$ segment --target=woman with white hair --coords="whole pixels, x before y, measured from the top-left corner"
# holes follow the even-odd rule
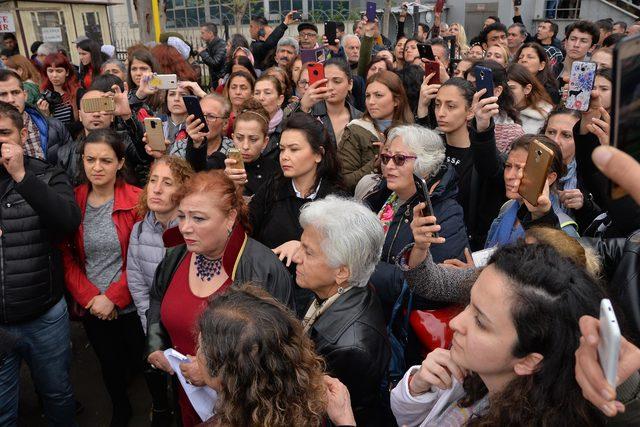
[[[315,298],[303,319],[304,329],[314,342],[317,353],[325,359],[328,374],[339,379],[348,388],[357,425],[368,426],[383,426],[390,425],[380,393],[380,384],[385,377],[391,352],[387,337],[384,316],[378,299],[368,284],[369,279],[379,259],[384,236],[380,223],[374,214],[364,206],[356,202],[334,196],[327,197],[307,204],[301,209],[300,222],[303,229],[300,249],[294,257],[297,284],[301,287],[313,291]]]
[[[414,182],[414,174],[425,181],[435,216],[438,220],[440,240],[442,244],[432,247],[432,256],[437,264],[449,259],[464,259],[464,250],[468,245],[463,210],[456,200],[457,192],[457,176],[453,167],[445,161],[445,148],[439,135],[433,131],[417,125],[404,125],[393,128],[388,134],[387,141],[380,156],[383,170],[383,179],[364,199],[364,203],[368,205],[372,211],[377,213],[385,233],[385,240],[381,259],[370,279],[383,303],[386,317],[390,315],[392,307],[400,294],[403,282],[402,273],[397,264],[398,256],[405,247],[414,242],[410,226],[413,216],[414,207],[425,200],[422,190],[418,191]]]

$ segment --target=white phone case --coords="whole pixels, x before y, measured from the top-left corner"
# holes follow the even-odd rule
[[[151,79],[150,85],[162,90],[166,90],[175,89],[178,87],[178,80],[176,74],[154,74]]]
[[[620,330],[613,308],[609,299],[602,299],[600,307],[600,341],[598,345],[598,354],[601,366],[605,376],[610,385],[615,389],[618,364],[619,353],[621,342],[621,335]]]
[[[568,95],[565,104],[566,108],[583,112],[589,109],[591,94],[594,84],[597,64],[593,62],[576,61],[572,65],[570,77]]]

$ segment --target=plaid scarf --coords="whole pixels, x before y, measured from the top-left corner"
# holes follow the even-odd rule
[[[40,159],[45,161],[45,156],[41,144],[40,132],[35,123],[26,111],[23,114],[24,125],[27,130],[27,139],[24,146],[24,153],[28,156]]]

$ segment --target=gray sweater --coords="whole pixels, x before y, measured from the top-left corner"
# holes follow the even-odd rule
[[[149,291],[152,285],[157,265],[163,260],[166,251],[162,238],[164,229],[161,223],[157,221],[153,212],[148,212],[142,220],[134,224],[130,237],[127,264],[127,277],[129,290],[145,331],[147,326],[146,313],[149,307]],[[177,226],[177,220],[170,222],[169,227]]]

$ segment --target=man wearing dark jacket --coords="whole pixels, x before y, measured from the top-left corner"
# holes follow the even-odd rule
[[[296,11],[290,11],[285,17],[283,22],[274,29],[270,28],[266,19],[261,16],[255,16],[251,18],[249,31],[252,41],[250,48],[253,55],[255,68],[263,70],[274,64],[275,62],[272,57],[275,52],[278,42],[284,35],[287,30],[289,25],[295,22],[293,15]]]
[[[0,425],[17,425],[20,367],[23,359],[29,367],[49,425],[74,426],[75,405],[69,375],[71,356],[69,320],[63,292],[64,283],[60,252],[57,247],[63,236],[76,230],[80,222],[80,212],[67,176],[62,170],[41,160],[24,156],[23,149],[27,136],[21,113],[8,103],[0,102],[0,150],[2,166],[0,170],[0,228],[2,241],[0,287],[2,302],[0,306],[0,328],[4,335],[11,335],[15,341],[14,349],[9,351],[0,370]]]
[[[200,30],[202,41],[206,43],[206,47],[199,48],[198,52],[202,60],[209,67],[210,81],[210,88],[215,89],[218,85],[218,80],[223,76],[224,72],[226,57],[226,44],[224,40],[218,37],[217,25],[213,23],[205,23]]]
[[[57,152],[60,147],[72,141],[72,137],[63,123],[52,117],[47,118],[40,113],[38,109],[26,104],[26,94],[19,76],[15,72],[8,70],[0,70],[0,100],[15,106],[21,114],[27,131],[27,139],[24,145],[25,155],[47,161],[52,164],[57,164]]]

